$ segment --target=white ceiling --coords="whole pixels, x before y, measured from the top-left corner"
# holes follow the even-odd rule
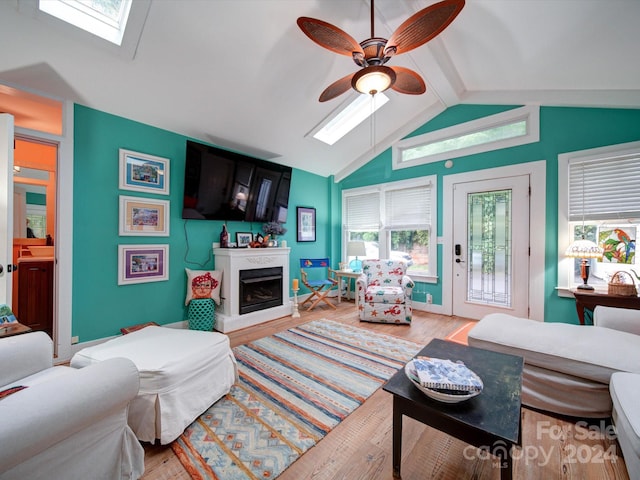
[[[416,97],[388,91],[391,101],[376,114],[374,122],[366,122],[331,147],[306,135],[339,106],[355,97],[352,91],[324,104],[316,100],[327,85],[358,68],[349,58],[323,49],[306,37],[295,24],[299,16],[315,17],[336,25],[360,41],[370,37],[368,0],[153,0],[141,21],[142,31],[127,50],[119,51],[70,27],[62,28],[33,13],[33,0],[1,0],[0,5],[0,83],[71,100],[87,106],[314,173],[340,179],[448,107],[461,103],[562,105],[640,108],[640,0],[469,0],[461,13],[439,37],[411,52],[393,58],[388,64],[409,67],[424,76],[428,92]],[[428,0],[379,0],[375,2],[376,36],[387,37],[413,13],[435,2]],[[10,109],[11,98],[0,89],[0,111]]]

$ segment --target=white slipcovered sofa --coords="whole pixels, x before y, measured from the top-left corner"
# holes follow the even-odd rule
[[[472,346],[522,356],[524,360],[522,403],[532,407],[569,416],[599,418],[612,417],[630,478],[640,479],[640,410],[636,404],[640,396],[640,310],[634,310],[597,306],[593,314],[594,326],[589,326],[561,323],[542,322],[500,314],[487,315],[468,333],[468,344]]]
[[[53,343],[45,332],[34,332],[0,339],[0,391],[19,386],[28,387],[0,399],[0,480],[19,479],[39,480],[138,479],[144,471],[144,450],[127,424],[128,404],[138,394],[139,378],[137,369],[131,360],[118,358],[80,370],[64,366],[53,366]]]

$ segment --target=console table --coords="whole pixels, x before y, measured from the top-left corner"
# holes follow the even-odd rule
[[[585,324],[585,310],[592,310],[598,305],[640,310],[640,297],[636,296],[629,296],[611,295],[603,290],[581,290],[577,289],[570,289],[576,300],[576,309],[581,326]]]

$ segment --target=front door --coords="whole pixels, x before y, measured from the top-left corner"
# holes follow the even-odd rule
[[[453,185],[453,224],[452,311],[454,315],[478,320],[488,313],[500,312],[522,317],[529,317],[529,175],[522,175],[486,180],[457,183]]]

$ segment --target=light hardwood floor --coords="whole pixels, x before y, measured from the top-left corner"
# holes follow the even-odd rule
[[[609,427],[596,422],[592,425],[578,423],[573,419],[561,419],[523,407],[522,416],[523,447],[515,453],[514,478],[531,480],[578,479],[582,480],[629,479],[620,450]],[[391,456],[392,448],[392,395],[379,389],[368,400],[286,470],[278,480],[359,480],[392,480]],[[411,419],[404,418],[402,476],[403,480],[448,479],[454,480],[473,479],[479,480],[499,479],[499,471],[493,458],[462,442]],[[424,345],[433,338],[442,338],[469,321],[468,319],[431,314],[415,311],[411,326],[399,326],[359,322],[353,302],[342,302],[335,311],[327,306],[317,307],[311,312],[302,312],[299,319],[287,317],[229,334],[232,346],[240,345],[308,321],[325,318],[350,324],[404,338]],[[145,444],[145,473],[142,480],[190,480],[189,476],[169,447]]]

